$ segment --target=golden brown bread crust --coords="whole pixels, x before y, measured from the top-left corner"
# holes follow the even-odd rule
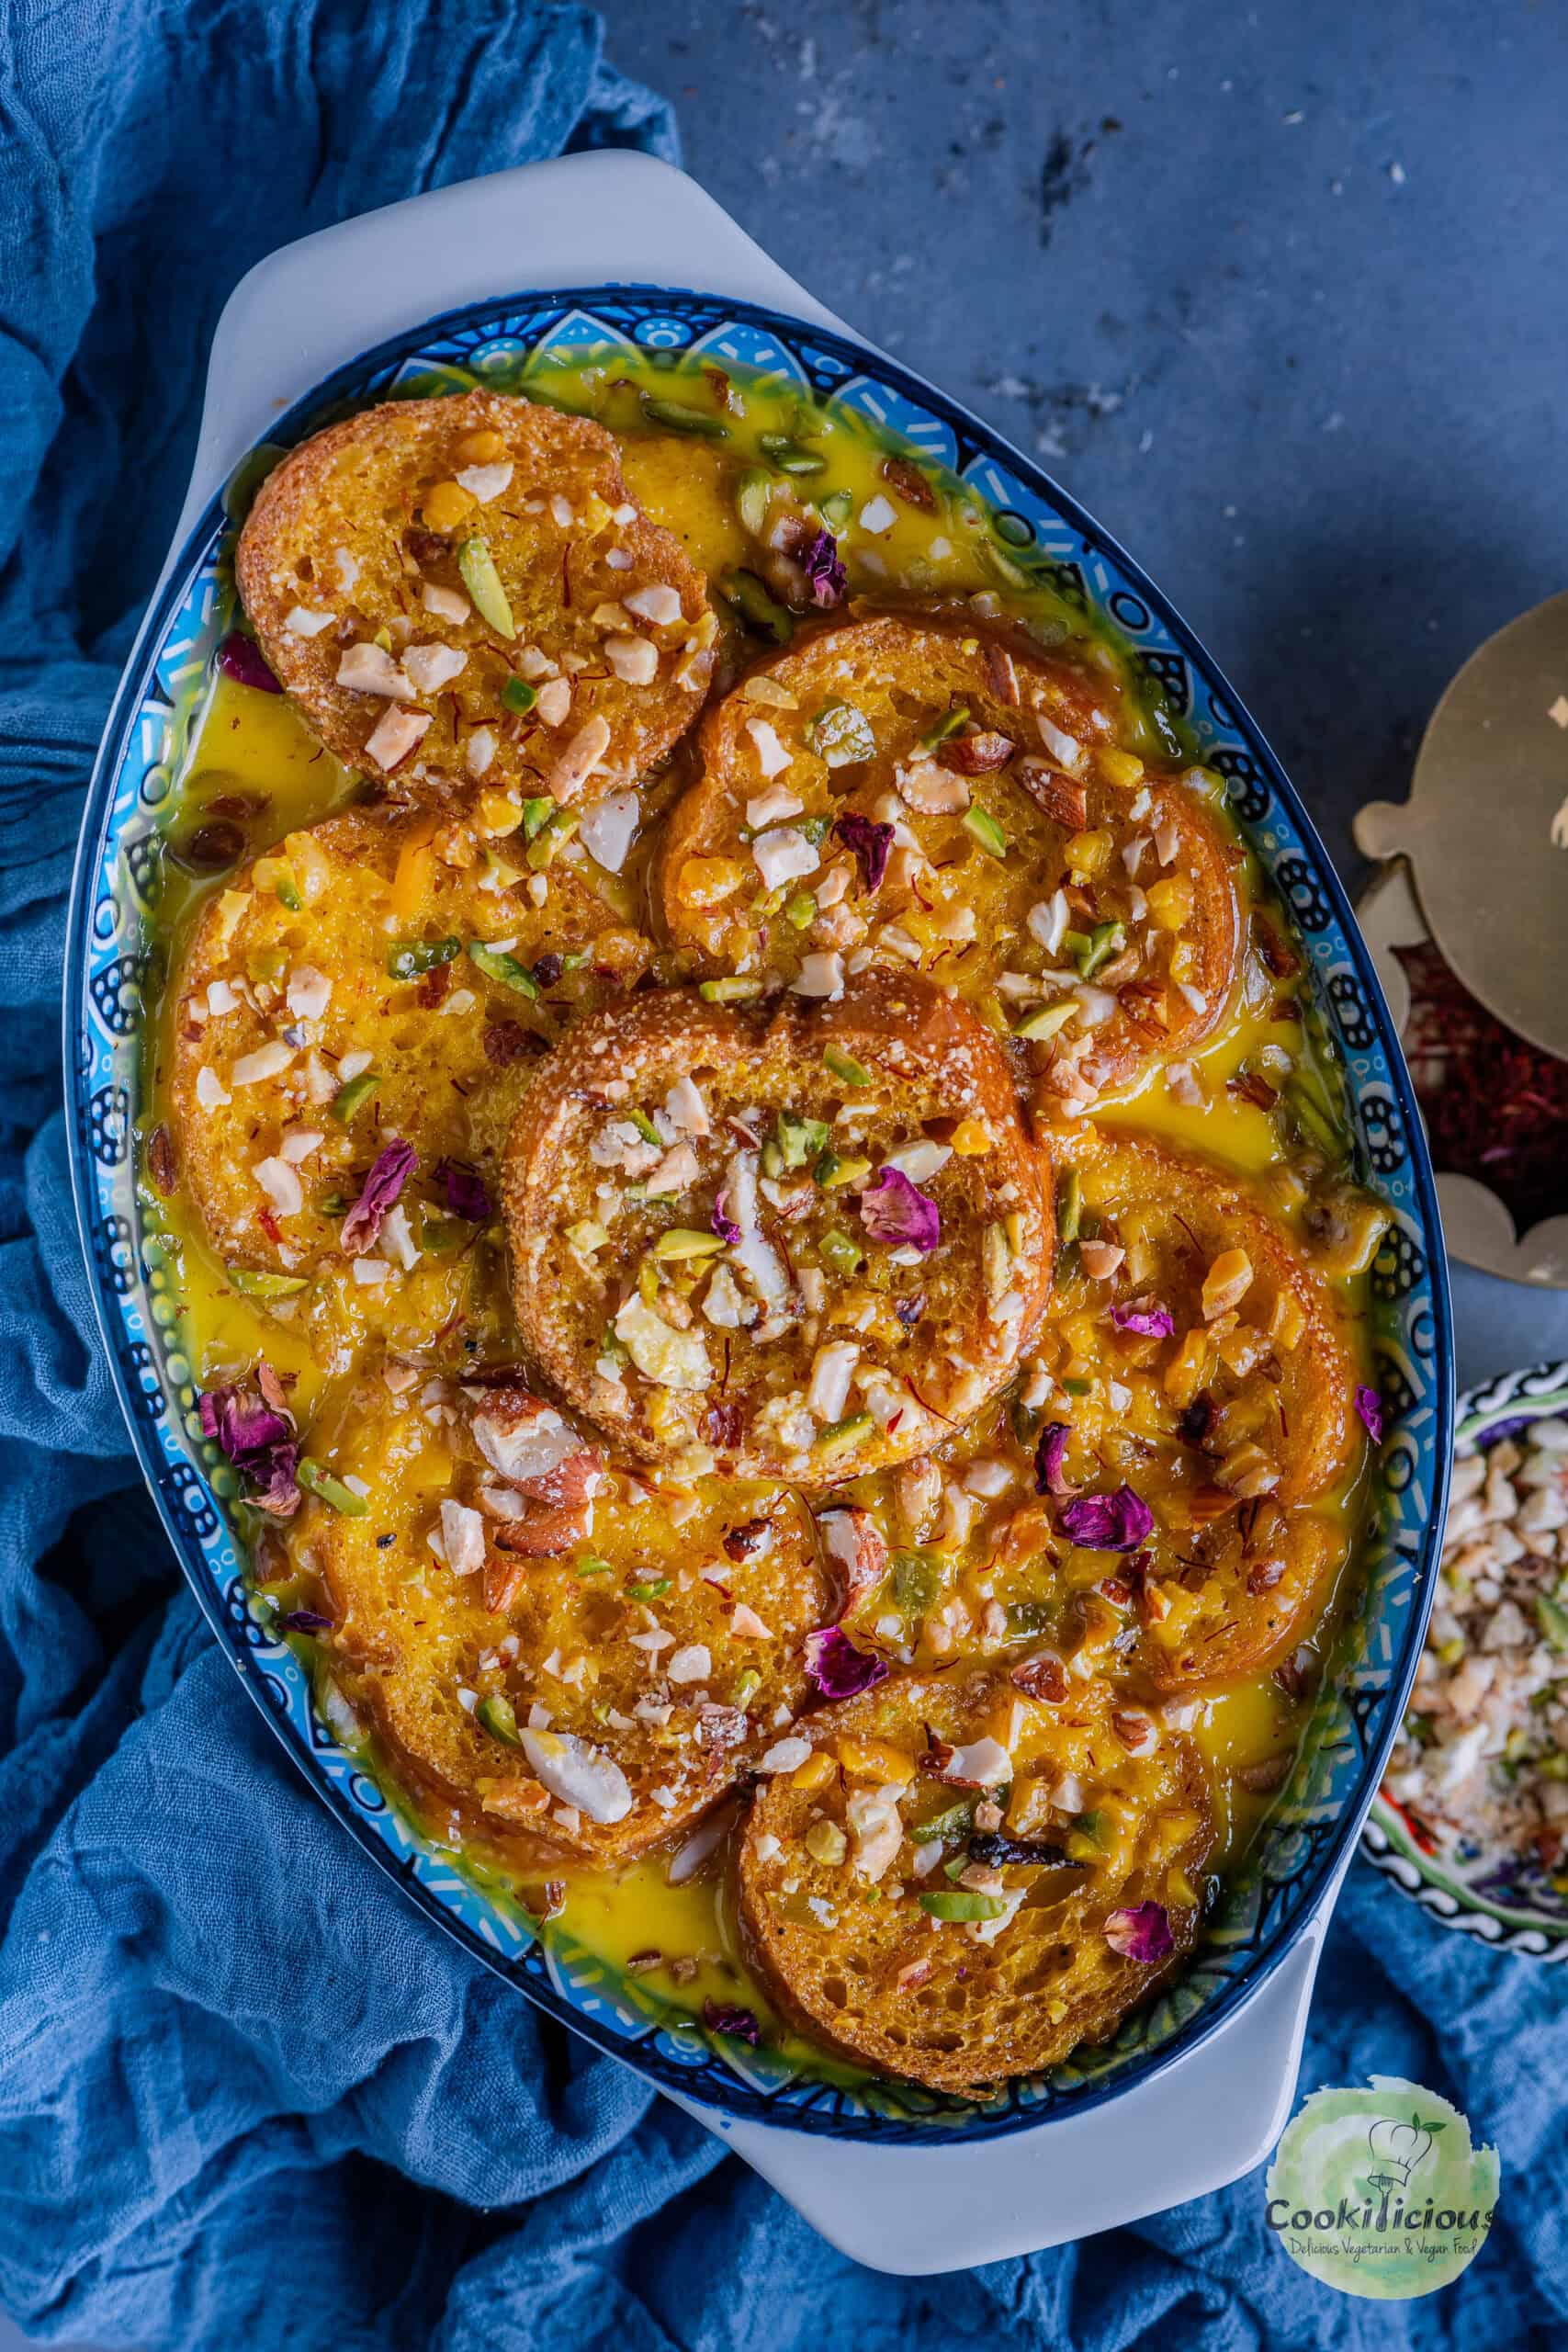
[[[385,1143],[400,1136],[418,1149],[421,1169],[409,1204],[443,1160],[474,1168],[492,1202],[498,1200],[500,1155],[508,1123],[536,1060],[574,1012],[618,992],[642,970],[650,945],[583,876],[593,868],[551,867],[542,906],[522,883],[485,891],[471,844],[427,813],[357,809],[288,838],[210,899],[180,951],[174,973],[169,1100],[179,1158],[193,1204],[214,1250],[228,1264],[293,1276],[341,1259],[342,1208]],[[547,956],[584,957],[533,998],[480,969],[466,949],[472,940],[504,940],[514,961],[530,968]],[[256,1177],[289,1135],[319,1137],[296,1165],[303,1203],[296,1213],[281,1214]],[[361,1056],[381,1080],[347,1119],[333,1113],[343,1063]],[[457,941],[464,951],[400,979],[388,967],[399,947]],[[276,1075],[239,1083],[234,1075],[258,1051],[275,1046],[287,1066]],[[321,1009],[297,990],[331,984]]]
[[[701,969],[792,973],[806,951],[851,947],[895,968],[919,948],[918,970],[978,999],[998,989],[1014,1023],[1068,992],[1079,978],[1060,945],[1049,952],[1030,929],[1029,915],[1063,888],[1071,897],[1063,917],[1080,936],[1101,922],[1122,922],[1126,940],[1094,979],[1115,1001],[1092,1028],[1077,1018],[1050,1040],[1019,1048],[1042,1110],[1055,1116],[1135,1081],[1159,1060],[1180,1060],[1217,1026],[1231,996],[1239,945],[1234,847],[1189,782],[1153,772],[1113,783],[1097,753],[1111,743],[1110,682],[1022,648],[1018,637],[941,615],[881,614],[822,625],[762,661],[705,715],[698,736],[704,774],[672,812],[660,868],[665,924]],[[790,887],[832,893],[835,865],[849,883],[807,929],[754,911],[757,876],[714,899],[714,860],[749,866],[747,808],[775,786],[788,788],[809,818],[882,817],[906,777],[897,820],[905,838],[875,888],[843,838],[829,833],[817,869]],[[876,747],[871,758],[830,766],[813,747],[817,718],[829,702],[849,705],[869,725]],[[1184,879],[1190,888],[1190,919],[1171,930],[1147,910],[1148,889]],[[998,862],[964,823],[977,813],[1001,826],[1008,854]],[[928,753],[919,740],[959,709],[968,713],[969,729]],[[964,775],[945,763],[1000,753],[1006,764]],[[1092,877],[1073,882],[1067,844],[1100,863]],[[775,754],[757,728],[768,729],[791,763],[768,778]],[[1026,986],[1033,975],[1066,968],[1066,980]],[[1078,750],[1071,775],[1062,769],[1064,737]],[[923,808],[933,794],[968,806]],[[972,903],[977,922],[966,936],[963,910]]]
[[[532,1085],[508,1140],[504,1195],[519,1329],[558,1390],[641,1460],[711,1458],[726,1475],[784,1476],[815,1487],[909,1455],[966,1416],[1011,1374],[1049,1295],[1052,1228],[1048,1163],[1021,1131],[1006,1062],[985,1029],[962,1005],[915,980],[867,978],[830,1004],[784,998],[760,1022],[682,989],[640,996],[612,1014],[580,1023]],[[913,1148],[924,1182],[884,1170],[890,1153]],[[902,1236],[908,1215],[928,1222],[924,1247]],[[881,1204],[891,1194],[897,1231],[885,1230]],[[773,1159],[793,1120],[790,1163]]]
[[[329,748],[348,765],[413,790],[486,789],[590,799],[635,784],[667,752],[694,718],[708,684],[715,625],[702,580],[673,537],[651,522],[629,499],[612,437],[594,423],[521,398],[478,390],[457,397],[384,403],[321,431],[290,454],[264,482],[239,539],[235,571],[242,600],[273,669]],[[343,653],[387,630],[409,686],[389,697],[338,683]],[[479,612],[457,555],[472,538],[484,541],[510,605],[515,634],[509,638]],[[560,752],[598,719],[609,734],[588,785],[570,793],[552,781]],[[450,525],[432,495],[465,471],[489,491],[480,452],[494,445],[509,478],[481,501],[457,486],[468,511]],[[366,748],[384,713],[398,707],[431,722],[391,768]],[[456,649],[466,657],[459,673],[422,692],[407,672],[404,643]],[[549,676],[570,683],[568,709],[546,724],[549,697],[525,713],[504,707],[501,692],[512,677],[538,690]],[[655,649],[656,673],[647,684],[616,673],[617,645],[634,639]],[[669,618],[647,618],[624,603],[648,590],[671,590],[679,605]],[[425,605],[427,588],[468,608],[458,619]],[[331,616],[319,634],[301,634],[290,616]]]
[[[1316,1625],[1345,1562],[1348,1546],[1342,1529],[1311,1509],[1282,1507],[1265,1498],[1218,1523],[1202,1579],[1190,1593],[1176,1585],[1167,1592],[1170,1614],[1145,1629],[1133,1655],[1156,1690],[1168,1695],[1220,1684],[1270,1669]]]
[[[748,1956],[780,2008],[825,2047],[874,2070],[954,2092],[1055,2066],[1083,2041],[1100,2041],[1186,1957],[1197,1935],[1201,1868],[1213,1837],[1206,1771],[1192,1743],[1167,1731],[1146,1757],[1130,1755],[1112,1721],[1146,1738],[1151,1722],[1100,1686],[1080,1686],[1056,1709],[1026,1699],[1000,1669],[901,1677],[809,1717],[798,1727],[839,1769],[814,1786],[781,1771],[761,1786],[737,1858],[739,1914]],[[965,1750],[1015,1724],[1008,1818],[1028,1821],[1015,1835],[1071,1853],[1068,1863],[990,1868],[1004,1901],[1021,1891],[1023,1903],[1004,1921],[933,1921],[919,1897],[964,1893],[942,1865],[966,1850],[967,1832],[946,1834],[939,1857],[919,1828],[957,1802],[985,1802],[985,1792],[935,1777],[933,1742]],[[1112,1913],[1153,1902],[1164,1911],[1170,1948],[1149,1964],[1122,1955],[1106,1938]],[[912,1767],[897,1811],[900,1841],[874,1879],[859,1867],[878,1862],[879,1797],[901,1757]],[[1074,1826],[1092,1820],[1092,1838]]]
[[[1258,1489],[1287,1504],[1320,1497],[1343,1476],[1365,1443],[1354,1407],[1355,1368],[1341,1300],[1292,1234],[1246,1181],[1201,1157],[1131,1133],[1106,1128],[1078,1131],[1070,1146],[1089,1214],[1100,1217],[1100,1238],[1127,1250],[1109,1278],[1092,1282],[1079,1272],[1085,1294],[1109,1319],[1114,1309],[1150,1298],[1169,1311],[1176,1328],[1171,1339],[1141,1342],[1135,1330],[1120,1334],[1123,1350],[1158,1363],[1174,1415],[1202,1392],[1214,1408],[1203,1439],[1204,1456],[1220,1464],[1244,1443],[1255,1442],[1279,1474],[1275,1485]],[[1239,1250],[1250,1277],[1233,1306],[1206,1312],[1203,1284],[1215,1262]],[[1191,1334],[1199,1377],[1178,1381],[1170,1361]],[[1077,1303],[1077,1288],[1066,1292],[1064,1305]]]
[[[830,1607],[831,1589],[805,1505],[784,1490],[753,1486],[659,1491],[616,1469],[522,1383],[496,1375],[481,1385],[424,1381],[393,1397],[378,1376],[366,1380],[311,1451],[367,1486],[367,1513],[352,1518],[308,1498],[291,1547],[321,1575],[334,1623],[326,1647],[348,1698],[388,1742],[401,1778],[444,1826],[452,1813],[530,1868],[569,1857],[594,1866],[620,1865],[683,1834],[778,1737],[773,1717],[807,1696],[802,1640]],[[604,1820],[562,1797],[585,1760],[590,1805],[610,1792]]]

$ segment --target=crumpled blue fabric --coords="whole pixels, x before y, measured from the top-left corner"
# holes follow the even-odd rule
[[[697,2352],[1004,2345],[1264,2346],[1546,2346],[1568,2324],[1562,2068],[1568,1972],[1488,1955],[1432,1926],[1358,1867],[1329,1943],[1302,2086],[1398,2072],[1452,2097],[1503,2154],[1503,2203],[1489,2245],[1459,2285],[1413,2305],[1355,2303],[1300,2276],[1265,2232],[1261,2175],[1126,2231],[953,2280],[896,2281],[833,2255],[776,2197],[630,2072],[548,2023],[415,1914],[321,1811],[246,1699],[184,1591],[134,1470],[101,1353],[67,1193],[57,1040],[64,890],[90,761],[139,605],[156,572],[185,483],[207,342],[226,292],[258,255],[315,227],[413,191],[570,146],[629,142],[673,153],[670,110],[605,66],[593,15],[498,1],[11,0],[0,72],[0,2298],[35,2338],[200,2352],[222,2344],[358,2352],[686,2347]]]

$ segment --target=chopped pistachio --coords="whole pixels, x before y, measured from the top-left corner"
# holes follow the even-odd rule
[[[868,761],[875,756],[876,741],[869,721],[860,708],[839,697],[829,697],[808,721],[804,733],[807,743],[830,769]]]
[[[510,605],[486,540],[479,536],[462,541],[457,551],[457,568],[477,612],[500,635],[510,641],[516,637],[515,625]]]
[[[828,1146],[830,1131],[826,1122],[787,1112],[778,1114],[775,1134],[783,1169],[792,1170],[803,1167]]]
[[[433,941],[422,940],[398,943],[388,950],[387,969],[391,978],[400,980],[412,979],[453,961],[462,951],[462,943],[455,936]]]
[[[276,1299],[296,1295],[307,1286],[307,1277],[288,1275],[228,1264],[225,1269],[227,1278],[231,1286],[243,1295],[267,1299]]]
[[[368,1507],[367,1500],[307,1456],[299,1462],[296,1476],[299,1485],[342,1515],[349,1517],[366,1516]]]
[[[660,1235],[654,1245],[654,1256],[661,1261],[679,1261],[703,1259],[717,1253],[725,1245],[721,1238],[714,1234],[672,1227]]]
[[[791,436],[778,434],[763,434],[759,436],[759,447],[779,470],[796,476],[813,475],[825,470],[826,459]]]
[[[645,392],[640,396],[643,413],[649,421],[673,430],[713,439],[728,438],[728,428],[717,415],[685,404]]]
[[[833,1455],[854,1447],[865,1436],[871,1433],[874,1426],[869,1411],[861,1411],[826,1426],[818,1431],[813,1442],[813,1450],[819,1454]]]
[[[829,1227],[819,1238],[818,1243],[818,1255],[832,1272],[845,1279],[851,1278],[858,1272],[863,1262],[863,1254],[855,1243],[846,1235],[836,1227]]]
[[[737,502],[740,523],[750,535],[760,538],[765,530],[772,492],[771,478],[765,468],[748,468],[741,475],[738,488]]]
[[[485,977],[532,1000],[539,998],[540,990],[531,973],[510,953],[496,950],[479,941],[469,941],[467,950],[469,959]]]
[[[874,1083],[873,1074],[852,1057],[835,1045],[830,1044],[825,1047],[822,1058],[829,1072],[845,1085],[858,1089],[869,1087]]]
[[[699,994],[705,1001],[718,1003],[740,1002],[755,999],[762,993],[761,980],[745,978],[738,975],[699,983]]]
[[[330,1106],[333,1117],[345,1125],[382,1082],[380,1072],[367,1070],[340,1087]]]
[[[491,1693],[481,1698],[474,1711],[475,1719],[487,1733],[505,1745],[521,1747],[521,1739],[513,1705],[502,1694]]]
[[[750,571],[740,568],[722,575],[717,585],[746,624],[780,644],[787,643],[794,632],[794,618],[787,608],[773,596],[763,582]]]
[[[1010,845],[1005,829],[991,813],[976,805],[971,805],[962,819],[964,827],[987,853],[999,861],[1006,860]]]
[[[953,736],[968,722],[971,715],[969,705],[957,703],[919,737],[919,748],[926,752],[934,752],[942,743]]]
[[[1018,1039],[1030,1042],[1040,1042],[1050,1038],[1065,1026],[1078,1009],[1075,999],[1068,998],[1038,1009],[1015,1025],[1011,1033]]]
[[[530,841],[526,854],[527,865],[533,871],[543,871],[550,865],[558,853],[576,831],[581,821],[580,813],[571,809],[557,808]]]
[[[944,1922],[965,1922],[1003,1918],[1010,1907],[1004,1899],[966,1890],[952,1890],[919,1894],[919,1906],[930,1915]]]

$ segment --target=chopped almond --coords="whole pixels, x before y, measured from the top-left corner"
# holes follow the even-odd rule
[[[1201,1293],[1203,1314],[1207,1322],[1237,1306],[1250,1287],[1254,1277],[1252,1265],[1247,1254],[1238,1248],[1222,1252],[1212,1263],[1204,1278]]]

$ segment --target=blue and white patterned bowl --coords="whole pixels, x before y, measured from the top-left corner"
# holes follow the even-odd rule
[[[199,518],[148,619],[120,684],[90,789],[73,896],[66,967],[66,1059],[75,1200],[105,1339],[139,1457],[188,1581],[256,1702],[337,1819],[460,1944],[556,2017],[663,2085],[732,2116],[880,2143],[984,2137],[1034,2126],[1124,2094],[1217,2031],[1283,1959],[1320,1905],[1359,1827],[1395,1735],[1422,1641],[1448,1481],[1452,1374],[1447,1288],[1430,1165],[1395,1033],[1340,885],[1280,766],[1213,663],[1161,594],[1089,516],[988,428],[890,360],[775,312],[684,290],[649,287],[517,296],[446,315],[342,367],[279,420],[270,438],[290,447],[337,413],[401,393],[513,381],[530,356],[594,346],[695,352],[737,370],[782,374],[957,471],[1004,517],[1009,553],[1119,633],[1192,731],[1203,760],[1226,778],[1235,816],[1302,927],[1317,1002],[1348,1073],[1360,1173],[1393,1204],[1395,1221],[1373,1272],[1378,1372],[1387,1419],[1380,1464],[1379,1521],[1340,1670],[1327,1677],[1298,1765],[1184,1976],[1131,2018],[1113,2045],[976,2100],[947,2098],[907,2086],[834,2086],[705,2033],[563,1934],[546,1937],[415,1837],[312,1706],[305,1672],[248,1602],[241,1552],[224,1513],[232,1478],[200,1431],[190,1364],[181,1353],[173,1283],[140,1211],[132,1130],[140,1097],[150,916],[177,725],[229,620],[232,526],[218,500]]]
[[[1362,1830],[1362,1852],[1378,1871],[1438,1924],[1456,1930],[1494,1950],[1568,1964],[1568,1895],[1551,1883],[1551,1873],[1527,1866],[1517,1855],[1495,1849],[1459,1853],[1428,1850],[1405,1810],[1380,1788]],[[1568,1419],[1568,1362],[1557,1361],[1510,1371],[1461,1395],[1455,1407],[1455,1453],[1483,1451],[1537,1419]]]

